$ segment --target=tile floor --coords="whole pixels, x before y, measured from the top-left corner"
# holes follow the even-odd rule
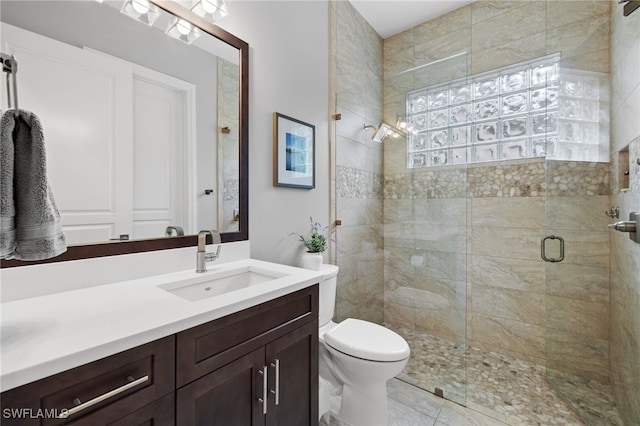
[[[619,417],[608,385],[595,384],[564,376],[551,377],[555,384],[555,389],[549,385],[545,368],[525,361],[436,338],[427,334],[400,330],[402,334],[411,346],[412,354],[410,361],[399,377],[388,382],[389,426],[534,426],[538,425],[595,426],[621,426],[622,422]],[[447,399],[440,398],[422,389],[433,389],[442,388]],[[320,422],[321,426],[346,426],[332,417],[329,422]],[[573,402],[573,407],[569,405],[556,389],[560,391]]]
[[[388,382],[389,426],[506,426],[506,424],[496,419],[471,409],[446,400],[397,379],[393,379]],[[349,426],[332,417],[328,423],[323,417],[319,426]]]

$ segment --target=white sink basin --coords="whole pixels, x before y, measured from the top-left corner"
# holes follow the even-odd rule
[[[194,302],[253,286],[263,284],[288,275],[280,272],[253,266],[243,266],[238,268],[221,271],[212,271],[204,273],[193,273],[193,277],[157,286],[160,288],[186,300]]]

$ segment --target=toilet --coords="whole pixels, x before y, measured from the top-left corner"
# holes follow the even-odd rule
[[[319,413],[320,417],[329,412],[343,422],[351,426],[387,426],[387,381],[401,372],[408,362],[410,351],[409,345],[400,335],[382,326],[366,321],[350,318],[338,323],[332,321],[335,305],[337,276],[339,269],[336,265],[322,265],[323,279],[319,286],[319,384]]]

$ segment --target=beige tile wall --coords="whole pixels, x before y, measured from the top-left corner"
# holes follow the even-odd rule
[[[467,337],[471,345],[489,351],[496,351],[557,369],[608,382],[608,352],[600,349],[608,347],[609,301],[609,236],[605,211],[609,206],[609,177],[607,164],[558,162],[534,160],[472,165],[466,168],[421,169],[409,174],[385,176],[385,273],[387,277],[385,292],[385,321],[394,326],[427,331],[439,337],[462,340]],[[559,263],[546,263],[540,259],[540,240],[547,235],[561,235],[566,243],[565,261]],[[450,178],[459,175],[465,176],[468,198],[459,198],[455,185],[446,185]],[[438,182],[439,174],[450,193],[428,190],[429,185],[413,188],[416,182]],[[421,297],[448,300],[446,308],[421,303]],[[397,304],[396,293],[413,294],[414,302]],[[586,362],[576,365],[566,353],[572,351]],[[549,246],[549,257],[559,257],[553,240]],[[573,342],[569,348],[565,344],[568,338]]]
[[[335,217],[343,223],[336,231],[335,259],[339,269],[335,319],[339,321],[352,317],[383,323],[384,283],[382,173],[382,146],[371,139],[375,130],[363,128],[364,123],[379,126],[382,116],[382,39],[347,1],[331,2],[332,14],[332,52],[335,70],[333,80],[335,113],[341,113],[341,119],[335,122]]]
[[[618,177],[617,171],[629,170],[630,192],[621,192],[622,185],[614,181],[612,204],[620,206],[621,218],[628,218],[629,211],[640,211],[640,167],[637,163],[640,154],[640,72],[640,10],[627,17],[622,16],[622,6],[613,1],[611,5],[611,63],[612,67],[611,106],[612,163],[616,171],[612,175]],[[610,236],[611,262],[611,318],[609,323],[611,340],[611,375],[615,394],[621,416],[626,424],[640,424],[640,339],[640,244],[634,243],[624,233],[612,232]],[[623,164],[618,163],[618,153],[628,147],[629,153]]]
[[[537,160],[476,164],[465,167],[407,171],[405,140],[384,143],[385,253],[385,321],[435,332],[439,337],[466,336],[471,345],[533,361],[607,382],[608,378],[608,329],[609,319],[608,302],[609,237],[603,212],[609,208],[610,177],[608,164],[548,162]],[[391,122],[404,114],[406,92],[462,76],[474,74],[560,51],[563,65],[591,71],[609,72],[609,1],[572,2],[564,1],[477,1],[472,4],[384,40],[384,118]],[[394,293],[411,290],[417,298],[418,283],[438,279],[440,284],[427,286],[429,291],[448,301],[448,316],[440,308],[422,309],[417,302],[394,305]],[[566,260],[561,263],[547,264],[540,259],[540,238],[554,233],[566,239]],[[577,368],[571,360],[572,354],[585,359]],[[448,221],[441,222],[437,212],[448,212]],[[466,294],[466,299],[450,297],[454,290],[456,295]]]

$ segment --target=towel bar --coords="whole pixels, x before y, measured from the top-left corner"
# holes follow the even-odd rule
[[[13,103],[13,110],[14,109],[17,114],[18,110],[17,80],[18,63],[14,55],[9,55],[4,53],[0,53],[0,58],[2,62],[2,69],[6,74],[7,95],[8,103],[8,107],[11,108]],[[11,79],[13,82],[13,91],[11,89]],[[13,101],[12,103],[11,93],[13,92]]]

